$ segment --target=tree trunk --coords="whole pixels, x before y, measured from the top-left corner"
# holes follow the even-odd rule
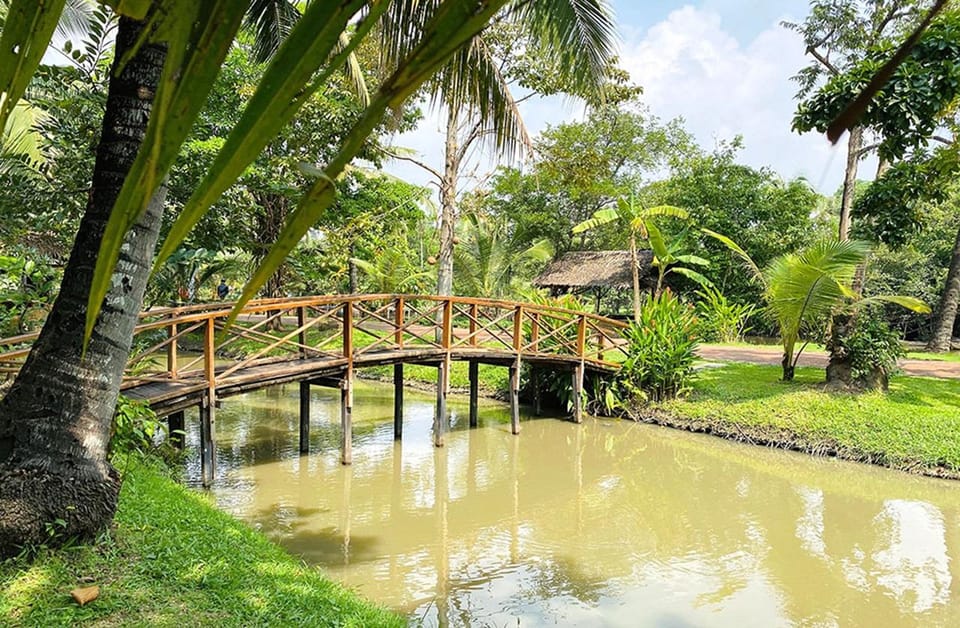
[[[21,372],[0,405],[0,554],[10,554],[26,544],[56,544],[72,537],[91,538],[109,525],[115,511],[120,484],[118,475],[106,458],[114,408],[150,270],[160,225],[165,191],[162,187],[128,235],[84,358],[81,353],[88,294],[103,233],[116,198],[142,142],[166,53],[165,46],[143,46],[110,81],[102,132],[93,174],[93,189],[64,274],[60,293]],[[123,59],[141,31],[141,23],[121,18],[117,38],[115,59]]]
[[[950,351],[954,326],[960,302],[960,231],[958,231],[952,253],[951,262],[933,329],[933,333],[926,347],[929,352],[943,352]]]
[[[440,189],[441,212],[439,228],[440,244],[438,259],[438,272],[437,295],[451,295],[453,282],[453,256],[456,210],[457,181],[460,167],[458,151],[458,113],[456,107],[450,106],[446,131],[445,154],[445,167]]]
[[[848,150],[844,181],[841,202],[840,217],[838,239],[842,241],[849,239],[850,215],[854,199],[855,186],[862,143],[862,127],[854,127],[850,132],[848,140]]]
[[[635,235],[631,232],[629,241],[631,257],[633,292],[634,319],[636,324],[640,324],[640,312],[641,308],[639,274],[638,258]]]

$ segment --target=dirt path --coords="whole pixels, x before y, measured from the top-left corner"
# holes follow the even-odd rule
[[[698,349],[698,356],[710,360],[720,360],[775,365],[780,365],[781,354],[778,347],[757,347],[701,345]],[[910,359],[902,359],[898,363],[905,374],[915,376],[960,379],[960,363],[956,362]],[[806,350],[800,356],[798,365],[824,368],[828,360],[826,352]]]

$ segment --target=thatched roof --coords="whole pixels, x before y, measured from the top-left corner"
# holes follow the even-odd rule
[[[612,288],[626,289],[632,287],[631,255],[629,251],[573,251],[564,254],[550,263],[545,269],[533,282],[534,286],[554,289],[561,288],[571,289]],[[653,255],[649,250],[638,251],[638,260],[641,278],[645,276],[649,270]]]

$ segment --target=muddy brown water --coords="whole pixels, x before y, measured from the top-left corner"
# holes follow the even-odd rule
[[[480,428],[468,430],[465,403],[454,399],[446,448],[431,446],[432,396],[407,390],[403,442],[393,442],[391,387],[363,383],[355,393],[353,466],[339,465],[339,392],[314,388],[310,456],[299,456],[297,440],[298,388],[292,385],[225,400],[218,414],[218,477],[212,493],[218,505],[368,598],[406,615],[414,626],[960,626],[960,483],[916,477],[884,469],[726,442],[715,438],[622,421],[590,419],[580,426],[554,418],[524,417],[519,438],[510,434],[506,407],[496,402],[482,402]],[[187,475],[196,485],[200,467],[195,458],[188,460]]]

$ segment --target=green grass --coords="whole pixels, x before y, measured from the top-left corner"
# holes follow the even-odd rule
[[[701,370],[687,398],[662,403],[652,407],[663,423],[708,431],[748,441],[762,442],[818,453],[834,453],[842,457],[909,470],[940,475],[960,476],[960,381],[896,376],[892,381],[889,392],[856,394],[827,392],[822,387],[823,369],[798,368],[796,380],[790,383],[780,382],[780,367],[742,364],[728,364],[721,367]]]
[[[180,486],[143,463],[136,463],[126,475],[113,534],[94,546],[81,546],[57,551],[41,550],[34,560],[16,559],[0,563],[0,625],[35,626],[69,626],[81,623],[117,626],[403,626],[404,620],[370,604],[289,555],[254,530],[215,509],[204,497]],[[74,604],[68,591],[87,582],[101,586],[101,597],[82,608]]]
[[[923,351],[907,351],[906,358],[911,359],[935,361],[956,362],[960,362],[960,351],[954,351],[946,353],[934,353]],[[765,351],[769,351],[772,353],[779,353],[783,350],[779,344],[758,344],[745,342],[720,343],[702,343],[703,345],[713,347],[720,347],[747,348]],[[826,352],[825,348],[822,344],[814,343],[809,343],[804,351],[813,351]]]

